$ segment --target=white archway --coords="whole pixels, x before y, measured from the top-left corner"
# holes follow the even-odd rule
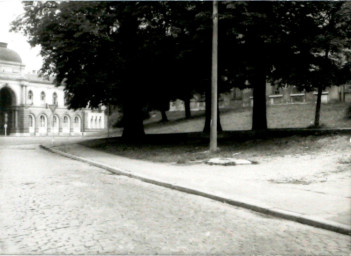
[[[33,91],[31,90],[29,90],[27,94],[27,102],[30,106],[31,105],[33,104],[34,94],[33,96]]]
[[[13,127],[15,119],[13,108],[16,104],[16,95],[14,91],[9,87],[8,88],[7,84],[1,88],[0,91],[0,133],[1,135],[5,135],[5,129],[6,131],[7,136],[8,135]],[[6,129],[5,127],[6,124]]]
[[[58,134],[59,132],[59,123],[60,125],[59,117],[56,115],[53,116],[52,125],[52,133]]]
[[[76,116],[74,119],[73,128],[74,132],[81,132],[81,120],[79,116]]]
[[[67,115],[66,114],[63,118],[62,127],[62,132],[65,133],[70,133],[70,117]]]

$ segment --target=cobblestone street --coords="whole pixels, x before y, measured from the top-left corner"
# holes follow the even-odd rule
[[[351,255],[351,237],[300,224],[267,216],[207,199],[178,192],[123,177],[112,175],[108,172],[83,163],[64,158],[41,150],[35,144],[0,146],[0,254],[184,254],[221,254],[250,255],[254,254],[267,255],[277,254],[292,255]]]

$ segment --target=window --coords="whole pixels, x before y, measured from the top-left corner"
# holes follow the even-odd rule
[[[99,119],[99,128],[102,128],[102,120],[100,116]]]
[[[54,116],[53,121],[53,126],[56,127],[58,126],[58,117],[56,116]]]
[[[28,92],[28,103],[31,104],[33,103],[33,93],[30,89]]]
[[[44,93],[42,90],[41,95],[40,97],[42,102],[45,103],[45,97],[46,99],[45,91]]]
[[[280,93],[280,88],[277,86],[275,86],[274,89],[274,93],[275,95],[279,95]]]
[[[291,93],[294,94],[302,92],[295,86],[293,86],[292,89]]]
[[[74,127],[77,131],[80,127],[80,119],[77,115],[74,119]]]
[[[46,127],[46,120],[45,116],[41,115],[40,118],[40,127]]]
[[[57,105],[57,94],[55,91],[53,94],[53,104],[56,105]]]
[[[35,116],[31,114],[29,116],[29,133],[33,134],[35,131],[35,125],[36,127],[35,122],[36,124]]]
[[[68,129],[70,126],[70,120],[68,116],[66,116],[68,115],[64,116],[63,121],[63,128]]]
[[[31,102],[33,99],[33,92],[30,90],[28,93],[28,98]]]
[[[30,127],[34,127],[34,119],[32,115],[29,115],[30,123]]]

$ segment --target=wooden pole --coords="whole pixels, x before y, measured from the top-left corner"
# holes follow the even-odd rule
[[[218,90],[217,86],[218,80],[218,2],[215,0],[213,3],[213,25],[212,48],[212,68],[211,91],[211,116],[210,139],[210,152],[213,153],[217,151],[217,107],[218,101],[217,103]]]

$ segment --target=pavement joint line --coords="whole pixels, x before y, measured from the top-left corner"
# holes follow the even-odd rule
[[[251,210],[257,212],[292,221],[311,226],[331,231],[342,234],[351,236],[351,229],[349,226],[337,223],[314,217],[272,207],[259,205],[258,203],[247,203],[239,200],[231,199],[213,194],[190,188],[184,187],[170,183],[138,175],[132,174],[131,172],[122,170],[118,168],[110,166],[78,156],[42,145],[38,146],[47,151],[75,160],[86,163],[91,165],[108,171],[114,174],[124,176],[142,181],[143,182],[175,190],[182,192],[207,198],[231,205]]]

